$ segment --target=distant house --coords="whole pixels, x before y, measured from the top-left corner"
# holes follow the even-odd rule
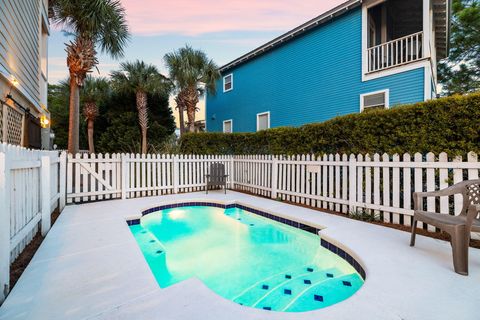
[[[41,131],[41,120],[44,127],[48,126],[50,116],[47,107],[47,41],[49,33],[48,10],[48,0],[0,0],[0,141],[32,148],[42,148],[42,133],[44,138],[44,147],[48,147],[50,137],[48,128]]]
[[[297,126],[308,123],[325,121],[339,115],[361,112],[370,108],[390,108],[398,105],[423,101],[436,97],[437,77],[437,62],[447,56],[450,12],[450,0],[350,0],[229,63],[221,68],[222,79],[218,83],[218,94],[207,96],[206,119],[206,131],[249,132],[281,126]]]

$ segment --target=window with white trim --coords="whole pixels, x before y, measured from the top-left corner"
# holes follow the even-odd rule
[[[227,120],[223,121],[223,132],[226,133],[232,133],[233,131],[233,120],[231,119],[229,120]]]
[[[270,112],[265,112],[257,114],[257,131],[265,130],[270,128]]]
[[[389,89],[369,93],[361,94],[360,97],[360,113],[366,110],[381,109],[389,109]]]
[[[233,74],[229,74],[224,77],[223,78],[223,92],[227,92],[233,90]]]

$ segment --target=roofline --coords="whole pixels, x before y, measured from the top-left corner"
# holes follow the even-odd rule
[[[448,58],[450,47],[450,41],[451,25],[452,9],[451,11],[452,6],[452,2],[451,0],[447,0],[446,2],[447,6],[447,15],[446,19],[447,24],[446,37],[446,55]]]
[[[362,0],[349,0],[341,4],[311,20],[297,27],[278,37],[255,49],[247,53],[225,65],[220,68],[220,72],[223,72],[245,62],[290,40],[316,27],[321,24],[326,22],[356,7],[364,1]]]

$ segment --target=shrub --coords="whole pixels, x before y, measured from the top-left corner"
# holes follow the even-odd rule
[[[183,135],[180,141],[180,149],[182,153],[191,154],[282,154],[291,155],[296,154],[365,153],[409,153],[446,152],[450,155],[463,155],[470,151],[480,152],[480,93],[464,96],[455,96],[409,105],[400,106],[387,110],[373,110],[369,112],[340,116],[322,123],[308,124],[297,128],[291,127],[280,127],[253,133],[190,133]]]
[[[132,153],[139,153],[141,149],[141,134],[138,125],[138,118],[136,112],[124,112],[112,120],[110,124],[104,132],[100,136],[97,143],[99,152],[108,153],[115,153],[119,152]],[[166,141],[170,139],[171,133],[168,129],[161,125],[156,121],[150,120],[149,129],[147,133],[148,137],[149,151],[153,152],[161,148]]]

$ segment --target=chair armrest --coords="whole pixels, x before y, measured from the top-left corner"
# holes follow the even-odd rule
[[[464,188],[454,185],[447,188],[441,190],[428,192],[414,192],[413,194],[414,206],[414,210],[420,210],[419,205],[420,205],[420,201],[422,198],[435,197],[447,196],[464,193],[463,192]]]
[[[480,212],[480,204],[470,204],[467,210],[467,214],[466,225],[468,229],[469,231],[470,229],[474,219],[476,219],[478,215]]]

